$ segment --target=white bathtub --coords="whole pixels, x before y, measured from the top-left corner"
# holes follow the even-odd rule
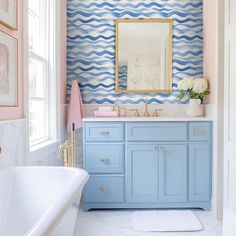
[[[18,167],[0,171],[0,236],[40,236],[49,235],[53,230],[66,211],[76,199],[80,197],[84,186],[88,178],[87,172],[83,170],[74,168],[54,167]]]

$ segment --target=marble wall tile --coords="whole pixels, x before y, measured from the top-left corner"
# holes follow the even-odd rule
[[[55,145],[49,152],[44,152],[45,154],[40,156],[40,158],[35,157],[31,155],[29,155],[28,146],[27,123],[27,119],[19,119],[15,120],[10,120],[0,121],[0,144],[2,148],[2,152],[0,155],[0,169],[5,168],[17,166],[29,165],[48,166],[59,166],[63,165],[63,160],[58,158],[58,153],[59,145]],[[60,142],[63,143],[67,136],[66,127],[67,109],[67,105],[61,105],[59,109],[61,114],[60,121]],[[82,137],[81,137],[78,148],[80,149]]]
[[[22,119],[22,120],[11,121],[7,122],[6,121],[2,122],[0,122],[0,144],[2,148],[2,152],[0,155],[0,169],[9,167],[18,166],[24,165],[25,153],[25,137],[26,135],[25,130],[26,124],[26,120]]]

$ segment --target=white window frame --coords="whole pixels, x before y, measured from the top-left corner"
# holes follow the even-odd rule
[[[42,138],[30,141],[30,146],[33,146],[48,140],[50,136],[49,131],[49,123],[48,125],[49,119],[50,110],[49,105],[49,74],[48,66],[48,61],[42,57],[38,56],[38,55],[31,51],[29,53],[29,59],[31,59],[36,60],[42,62],[45,66],[45,79],[47,84],[45,87],[46,93],[45,91],[45,96],[44,98],[30,97],[29,95],[29,102],[32,101],[44,101],[46,110],[45,119],[45,123],[46,129],[45,134],[47,134],[43,137]]]
[[[57,23],[59,20],[60,9],[60,5],[58,0],[43,0],[48,3],[46,11],[47,13],[48,19],[43,22],[46,35],[47,41],[45,41],[45,55],[46,59],[35,53],[29,50],[29,54],[28,59],[35,59],[45,63],[46,67],[47,90],[46,95],[45,101],[47,104],[46,109],[47,111],[45,116],[46,120],[46,126],[47,128],[46,133],[47,135],[41,139],[36,140],[31,142],[29,141],[29,151],[34,152],[40,149],[44,148],[48,146],[55,146],[55,143],[59,143],[60,131],[60,111],[59,107],[60,97],[60,78],[59,74],[60,62],[60,45],[60,39],[59,35],[60,29]],[[38,98],[30,98],[28,95],[28,102]],[[29,111],[28,116],[29,118]]]

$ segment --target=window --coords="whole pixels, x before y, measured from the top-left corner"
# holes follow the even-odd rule
[[[53,60],[55,51],[54,47],[55,43],[53,42],[55,30],[53,17],[55,8],[53,4],[55,0],[28,0],[28,36],[29,58],[29,92],[28,90],[29,98],[29,130],[30,146],[31,146],[50,140],[52,137],[52,133],[50,129],[55,122],[53,113],[55,110],[55,103],[53,103],[55,92],[54,68],[56,65]]]

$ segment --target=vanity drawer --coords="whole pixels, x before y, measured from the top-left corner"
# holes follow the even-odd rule
[[[123,173],[124,169],[124,145],[120,144],[86,144],[85,147],[85,162],[86,170],[90,173]]]
[[[145,123],[147,122],[128,122],[126,132],[127,132],[126,136],[128,141],[185,141],[187,138],[187,123],[185,122],[151,122]]]
[[[90,176],[88,183],[86,185],[85,189],[84,198],[85,202],[101,203],[116,202],[124,202],[124,178],[121,176]]]
[[[88,141],[123,141],[124,139],[124,127],[123,123],[119,122],[86,122],[85,125],[85,140]]]
[[[192,122],[190,123],[189,124],[189,140],[192,141],[210,141],[211,139],[211,122]]]

